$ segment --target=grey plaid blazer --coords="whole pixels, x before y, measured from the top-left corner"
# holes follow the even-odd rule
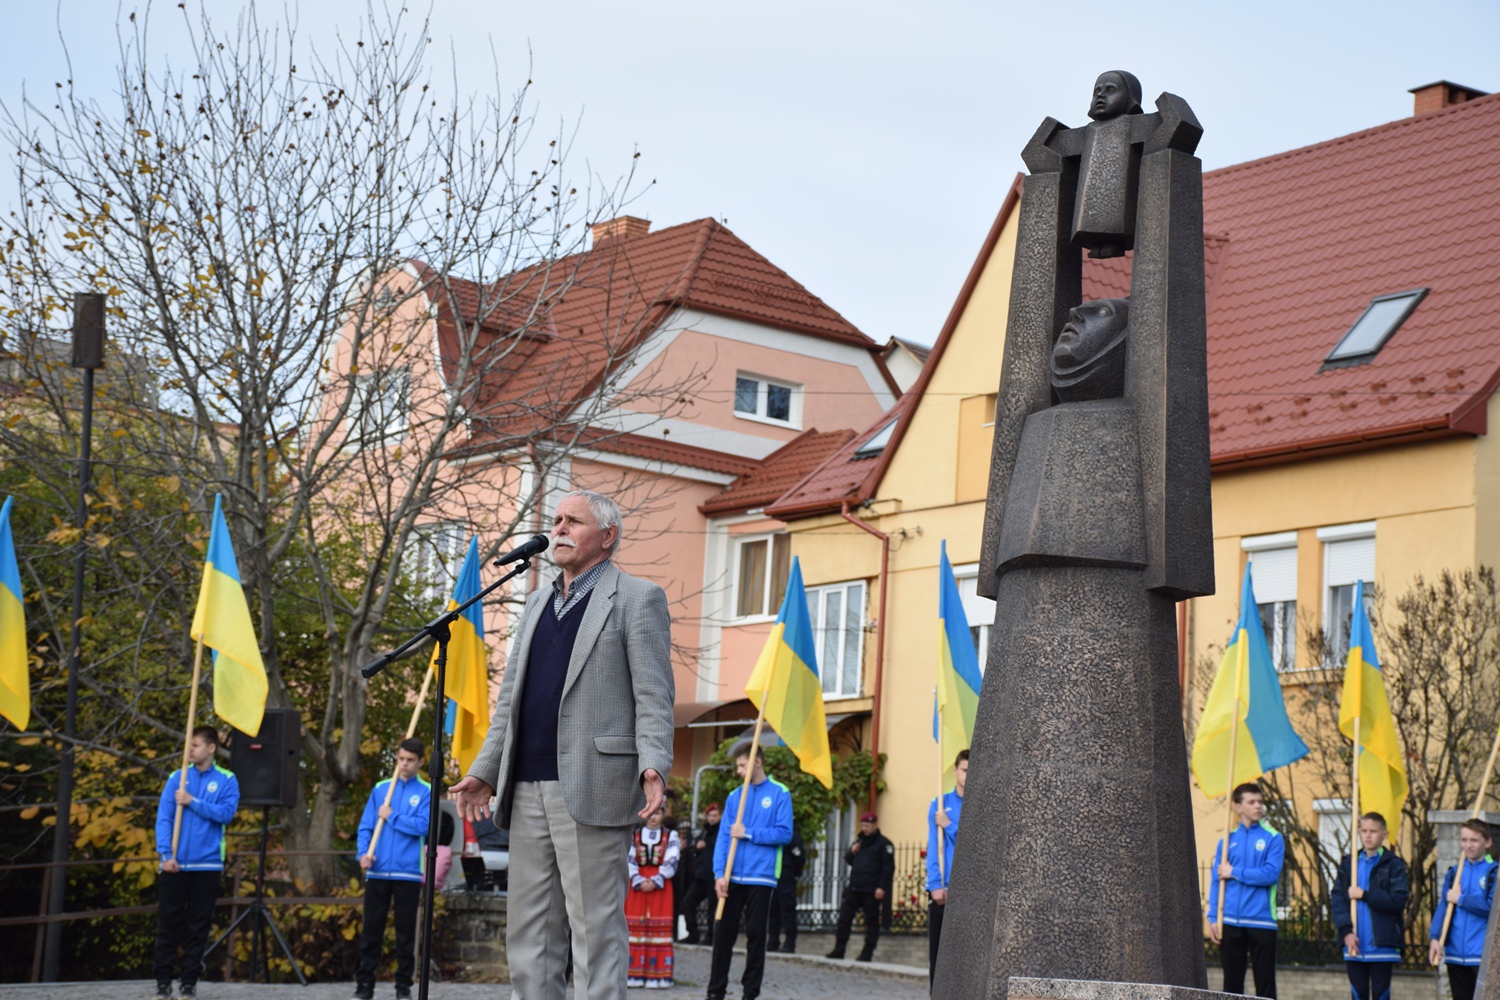
[[[558,769],[561,787],[570,816],[578,823],[601,826],[632,826],[645,802],[639,776],[650,767],[666,778],[672,765],[674,677],[670,659],[670,619],[665,592],[658,585],[630,576],[611,564],[603,573],[591,593],[572,652],[559,710]],[[532,639],[538,617],[553,596],[552,586],[543,586],[528,597],[502,683],[490,730],[468,774],[487,783],[498,792],[497,824],[508,829],[513,795],[514,741]]]

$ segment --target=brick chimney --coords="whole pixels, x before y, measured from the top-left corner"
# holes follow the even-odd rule
[[[631,216],[621,216],[607,221],[591,224],[592,243],[596,247],[608,239],[631,239],[646,235],[649,231],[651,223],[647,220]]]
[[[1408,91],[1414,95],[1414,115],[1420,115],[1446,107],[1468,101],[1478,97],[1487,96],[1486,92],[1443,80],[1415,88]]]

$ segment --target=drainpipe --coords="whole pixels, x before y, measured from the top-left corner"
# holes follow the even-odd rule
[[[886,606],[890,543],[890,537],[851,514],[848,501],[844,501],[841,510],[842,518],[879,539],[882,546],[879,579],[879,593],[877,611],[876,646],[872,707],[871,754],[878,764],[881,717],[884,652],[886,629]],[[872,773],[867,795],[867,811],[875,812],[876,792],[875,777]]]

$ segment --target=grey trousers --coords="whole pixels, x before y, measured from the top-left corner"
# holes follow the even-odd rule
[[[629,959],[628,931],[624,909],[628,878],[627,858],[633,827],[602,827],[579,824],[569,815],[558,781],[516,783],[514,792],[510,830],[508,912],[506,944],[515,1000],[563,1000],[571,930],[574,988],[576,1000],[625,1000]]]

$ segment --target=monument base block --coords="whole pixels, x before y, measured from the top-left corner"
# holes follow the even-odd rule
[[[1008,979],[1008,1000],[1223,1000],[1235,995],[1215,991],[1168,985],[1042,978],[1013,976]]]

